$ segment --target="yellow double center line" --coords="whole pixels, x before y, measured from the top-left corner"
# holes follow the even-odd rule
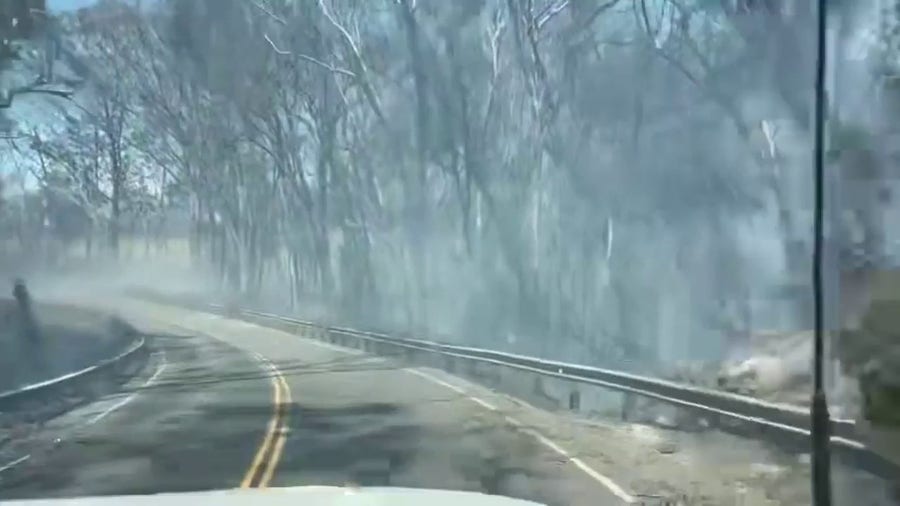
[[[256,453],[252,462],[241,483],[241,488],[266,488],[271,481],[283,451],[287,435],[288,410],[291,403],[291,391],[283,376],[274,364],[257,355],[257,358],[272,372],[273,400],[274,410],[262,442]]]

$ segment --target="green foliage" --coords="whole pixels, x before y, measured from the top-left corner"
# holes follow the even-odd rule
[[[870,179],[878,176],[879,162],[877,156],[875,133],[869,128],[862,125],[849,124],[834,120],[829,124],[830,130],[830,139],[829,148],[826,154],[828,162],[838,163],[845,177],[852,179]]]
[[[861,125],[848,124],[835,119],[829,124],[831,137],[831,149],[838,155],[845,150],[860,150],[871,149],[873,141],[873,135],[871,130]]]
[[[900,428],[900,386],[896,372],[900,369],[900,271],[887,270],[872,274],[871,283],[866,287],[872,300],[866,308],[859,329],[842,331],[838,340],[838,351],[844,370],[860,378],[860,386],[863,397],[863,416],[878,427]]]

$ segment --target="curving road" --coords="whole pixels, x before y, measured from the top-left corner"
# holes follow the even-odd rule
[[[330,346],[283,332],[217,316],[151,304],[117,301],[117,309],[136,326],[153,335],[154,356],[145,373],[116,396],[69,413],[47,425],[35,440],[28,458],[0,475],[0,499],[143,493],[246,487],[355,484],[469,490],[519,497],[551,505],[618,505],[634,499],[617,484],[499,407],[496,401],[472,395],[463,387],[426,371],[407,369],[388,360]]]

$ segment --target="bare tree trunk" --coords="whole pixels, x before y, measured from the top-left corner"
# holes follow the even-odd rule
[[[413,266],[413,274],[416,291],[416,299],[419,303],[419,309],[416,313],[419,317],[415,325],[425,325],[428,320],[427,265],[423,245],[428,243],[427,232],[428,217],[427,206],[428,199],[427,176],[427,155],[430,136],[428,117],[428,105],[426,75],[420,47],[417,22],[409,0],[401,0],[400,5],[402,21],[405,27],[414,81],[416,97],[415,129],[416,149],[416,162],[412,179],[413,186],[409,193],[414,201],[410,207],[411,215],[409,232]]]
[[[92,258],[93,248],[93,222],[91,221],[88,227],[88,229],[84,237],[85,241],[85,256],[86,260],[90,260]]]
[[[110,156],[112,164],[111,171],[112,186],[111,199],[111,215],[109,227],[109,244],[114,258],[118,258],[119,254],[120,229],[121,209],[121,202],[124,179],[123,177],[121,161],[119,158],[119,154],[115,148],[111,148]]]
[[[296,254],[292,251],[288,251],[288,264],[290,292],[290,307],[295,308],[299,299],[300,277],[299,267]]]

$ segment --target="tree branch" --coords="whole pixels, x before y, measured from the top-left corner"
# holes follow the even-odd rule
[[[268,34],[264,34],[264,38],[275,52],[276,54],[284,56],[294,56],[305,61],[312,63],[332,72],[354,78],[358,75],[349,70],[336,67],[318,59],[308,55],[300,53],[295,54],[290,51],[280,49],[269,36]]]
[[[61,90],[37,87],[40,83],[36,83],[31,85],[17,87],[9,90],[4,100],[0,101],[0,109],[11,108],[14,96],[25,94],[47,94],[68,99],[74,94],[74,90]]]
[[[276,45],[272,40],[267,33],[263,33],[264,38],[275,52],[276,54],[281,55],[289,55],[293,54],[290,51],[282,50],[276,46]]]
[[[551,4],[544,8],[538,17],[537,24],[537,30],[540,30],[548,22],[565,8],[569,5],[569,0],[561,0],[555,4]]]
[[[251,4],[263,12],[270,17],[275,21],[281,24],[286,26],[287,22],[282,18],[278,16],[264,6],[258,2],[254,0],[250,0]]]
[[[365,62],[358,47],[350,33],[333,17],[325,5],[324,0],[318,0],[317,3],[322,13],[332,26],[340,32],[343,38],[350,49],[357,67],[358,75],[356,77],[363,90],[365,96],[380,122],[386,125],[386,121],[380,103],[371,85],[368,80],[368,71],[366,67]]]

